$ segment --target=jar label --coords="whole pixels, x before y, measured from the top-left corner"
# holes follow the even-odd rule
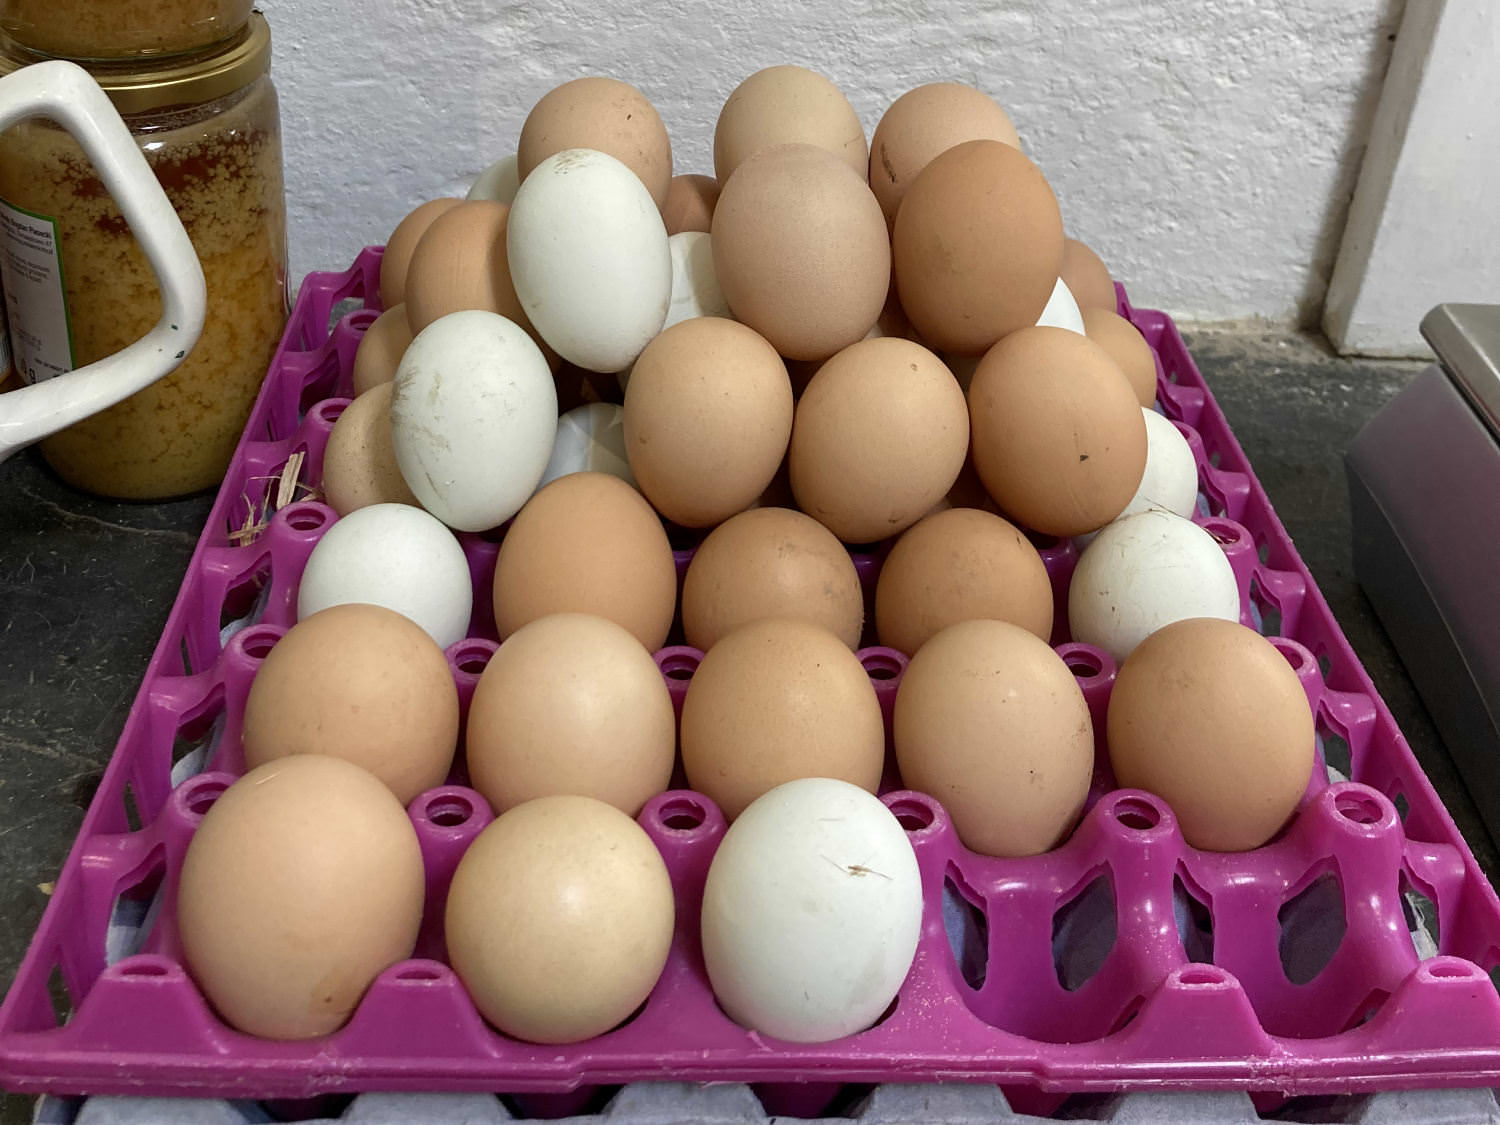
[[[0,282],[0,384],[9,377],[12,370],[6,305],[4,294],[3,282]]]
[[[0,200],[0,285],[4,291],[11,340],[17,370],[27,383],[35,383],[75,369],[66,302],[57,220],[22,210]]]

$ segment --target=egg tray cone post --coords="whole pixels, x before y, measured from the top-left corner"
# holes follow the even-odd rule
[[[1500,998],[1487,976],[1500,960],[1500,903],[1426,780],[1283,530],[1168,316],[1119,303],[1157,355],[1159,407],[1186,435],[1200,471],[1199,523],[1222,545],[1241,589],[1242,620],[1268,633],[1296,671],[1315,714],[1322,750],[1295,820],[1278,839],[1250,854],[1209,854],[1186,845],[1165,802],[1114,786],[1100,737],[1088,811],[1067,844],[1021,861],[979,857],[964,847],[935,800],[888,785],[883,798],[910,835],[924,883],[924,923],[914,964],[894,1003],[870,1030],[828,1044],[782,1044],[738,1027],[716,1006],[697,937],[702,882],[725,823],[710,800],[684,789],[654,797],[639,817],[672,875],[679,920],[666,970],[644,1007],[618,1028],[585,1043],[547,1048],[511,1040],[486,1026],[442,956],[441,907],[457,858],[490,815],[460,772],[410,806],[427,870],[427,914],[415,957],[383,972],[342,1030],[309,1043],[258,1041],[222,1023],[182,967],[173,906],[182,855],[202,814],[244,768],[239,729],[254,668],[296,618],[297,583],[309,553],[337,515],[319,499],[323,446],[350,393],[354,351],[376,315],[380,248],[366,249],[347,272],[309,275],[113,756],[0,1016],[0,1083],[16,1091],[302,1098],[358,1090],[491,1092],[588,1100],[594,1089],[637,1081],[751,1082],[764,1103],[806,1116],[823,1110],[808,1099],[839,1084],[967,1080],[1003,1089],[1015,1108],[1050,1112],[1064,1092],[1108,1092],[1163,1085],[1293,1094],[1500,1084]],[[1107,655],[1059,632],[1052,641],[1077,677],[1099,733],[1115,670]],[[447,653],[463,701],[496,645],[492,609],[478,597],[468,636]],[[887,717],[905,663],[899,653],[860,650]],[[498,548],[493,535],[461,535],[476,591],[487,589]],[[700,653],[679,646],[656,655],[679,703]],[[1069,541],[1040,547],[1056,592],[1063,596],[1077,554]],[[867,586],[880,568],[879,553],[854,560]]]

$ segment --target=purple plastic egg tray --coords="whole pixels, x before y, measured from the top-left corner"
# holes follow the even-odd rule
[[[714,1003],[697,941],[701,887],[725,821],[708,799],[682,788],[654,797],[638,818],[664,854],[676,891],[678,926],[666,970],[646,1003],[626,1024],[583,1044],[541,1047],[488,1028],[443,960],[442,906],[457,859],[492,814],[460,772],[409,806],[428,872],[427,910],[415,957],[383,972],[343,1029],[313,1042],[258,1041],[222,1023],[184,970],[173,918],[176,881],[187,843],[207,808],[243,769],[239,727],[255,667],[295,619],[296,586],[310,551],[337,514],[316,500],[324,444],[349,391],[354,350],[375,315],[380,248],[367,248],[348,271],[308,276],[110,764],[0,1015],[0,1080],[9,1090],[291,1098],[354,1090],[468,1090],[567,1096],[550,1104],[565,1112],[595,1087],[644,1080],[749,1081],[785,1113],[838,1084],[954,1080],[992,1082],[1045,1108],[1048,1093],[1174,1086],[1299,1094],[1500,1083],[1500,997],[1489,975],[1500,961],[1500,903],[1422,772],[1305,569],[1167,315],[1120,304],[1159,356],[1159,406],[1187,435],[1200,471],[1200,523],[1219,540],[1241,584],[1243,620],[1269,635],[1297,671],[1317,720],[1320,755],[1297,816],[1277,839],[1250,854],[1203,853],[1184,844],[1169,806],[1152,794],[1113,788],[1101,737],[1115,667],[1102,651],[1068,641],[1063,606],[1076,555],[1070,542],[1037,541],[1060,601],[1055,647],[1074,671],[1096,719],[1099,767],[1083,821],[1059,850],[1026,860],[979,857],[962,847],[941,806],[888,774],[883,798],[909,832],[924,878],[925,920],[915,962],[893,1005],[872,1029],[826,1044],[779,1043],[737,1026]],[[477,594],[469,636],[447,652],[464,707],[496,643],[489,587],[500,536],[461,535]],[[888,716],[906,658],[873,645],[859,652]],[[701,653],[677,644],[656,655],[678,706]],[[871,597],[882,553],[854,556]],[[692,537],[677,537],[679,574],[692,556]]]

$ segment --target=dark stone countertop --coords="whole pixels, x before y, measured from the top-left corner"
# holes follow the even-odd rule
[[[0,465],[0,977],[10,982],[125,719],[211,503],[209,495],[151,506],[109,503],[76,494],[47,471],[33,450]],[[1352,576],[1349,509],[1341,455],[1362,425],[1420,369],[1419,365],[1338,360],[1315,338],[1201,331],[1189,334],[1189,346],[1317,582],[1484,868],[1494,878],[1497,854],[1404,670]]]
[[[111,503],[78,494],[50,473],[35,450],[27,450],[0,465],[0,979],[11,980],[46,902],[45,887],[55,880],[122,728],[212,502],[211,494],[159,505]]]

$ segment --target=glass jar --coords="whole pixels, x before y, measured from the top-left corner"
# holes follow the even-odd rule
[[[164,499],[211,487],[221,480],[285,325],[287,312],[285,214],[278,103],[269,74],[270,32],[258,12],[234,44],[212,56],[154,69],[90,67],[130,127],[185,227],[201,262],[207,285],[207,317],[199,341],[173,372],[144,390],[40,443],[44,458],[67,482],[90,492],[120,499]],[[26,271],[7,270],[15,365],[28,383],[76,368],[119,350],[145,334],[162,314],[158,286],[142,251],[75,140],[51,121],[31,118],[0,134],[0,267],[19,260],[9,239],[25,238]],[[13,54],[0,55],[0,74],[16,62]]]
[[[0,393],[8,390],[19,383],[15,372],[9,338],[8,323],[3,284],[0,284]]]
[[[246,26],[254,0],[0,0],[0,30],[22,47],[49,56],[84,61],[166,56],[206,50],[229,40]]]

